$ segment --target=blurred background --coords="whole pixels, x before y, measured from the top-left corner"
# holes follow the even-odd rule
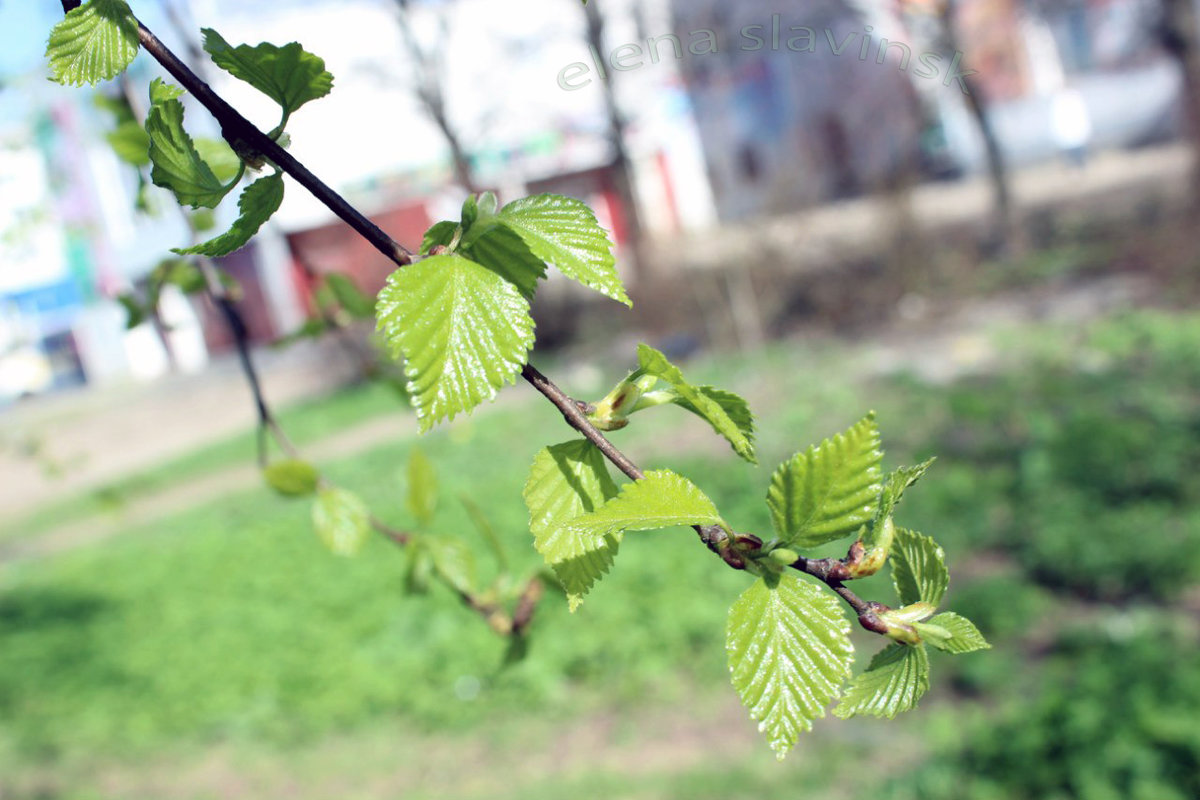
[[[189,220],[135,166],[145,155],[122,150],[159,67],[142,53],[122,80],[84,91],[46,81],[45,40],[60,3],[0,2],[0,798],[484,797],[757,798],[819,795],[960,800],[1189,800],[1200,796],[1200,486],[1200,258],[1193,233],[1200,214],[1200,13],[1192,0],[814,0],[808,1],[560,0],[132,1],[134,13],[264,130],[276,123],[269,101],[204,62],[198,29],[211,26],[232,43],[301,41],[336,76],[332,95],[299,111],[289,126],[292,153],[406,246],[416,248],[430,223],[457,216],[466,192],[561,193],[587,200],[617,242],[632,312],[550,278],[536,302],[540,367],[575,397],[599,399],[632,365],[638,340],[666,349],[694,381],[740,391],[758,414],[760,467],[742,464],[700,421],[666,410],[613,436],[636,462],[688,474],[742,531],[767,531],[764,489],[777,462],[877,410],[890,467],[937,455],[936,467],[906,497],[897,519],[944,544],[953,576],[946,606],[975,619],[995,649],[959,658],[933,656],[933,691],[897,723],[825,720],[778,764],[729,688],[723,644],[725,610],[746,582],[680,532],[627,540],[616,568],[573,616],[558,595],[543,600],[521,661],[447,590],[407,597],[405,556],[380,537],[354,560],[332,557],[312,533],[308,506],[272,495],[255,468],[254,409],[226,322],[167,251],[190,243]],[[311,458],[398,528],[415,524],[402,498],[417,429],[395,369],[370,340],[370,303],[390,265],[290,180],[283,208],[249,247],[221,260],[280,424]],[[556,411],[523,386],[419,441],[442,480],[435,528],[471,537],[473,505],[485,511],[515,565],[535,568],[521,488],[536,449],[570,437]],[[194,136],[219,134],[202,107],[186,105]],[[874,579],[862,594],[890,603],[890,581]],[[228,225],[237,214],[230,200],[205,224]],[[860,668],[878,643],[860,636]]]

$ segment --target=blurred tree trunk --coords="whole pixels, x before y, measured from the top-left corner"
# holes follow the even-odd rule
[[[609,138],[613,154],[613,176],[629,242],[630,270],[632,276],[640,277],[642,269],[641,248],[643,229],[633,178],[633,170],[626,143],[627,121],[618,106],[610,73],[601,83],[609,131]],[[586,18],[586,37],[588,45],[602,58],[609,51],[605,49],[604,40],[605,23],[596,1],[592,0],[583,7]]]
[[[1198,29],[1198,17],[1194,0],[1162,0],[1161,16],[1158,28],[1159,38],[1164,48],[1179,64],[1183,86],[1182,104],[1193,151],[1191,205],[1194,213],[1200,213],[1200,33]]]
[[[967,105],[985,144],[989,179],[992,191],[994,230],[998,245],[1005,252],[1011,252],[1016,242],[1016,230],[1008,165],[984,104],[981,87],[973,75],[965,75],[960,78],[966,88]],[[955,24],[955,11],[958,0],[942,0],[939,10],[944,49],[951,55],[962,51]]]
[[[436,41],[429,47],[423,46],[412,25],[411,14],[412,0],[395,0],[397,20],[405,47],[414,66],[415,95],[422,108],[441,133],[449,150],[456,181],[469,192],[476,193],[480,191],[466,150],[463,145],[459,133],[448,118],[442,76],[445,68],[442,57],[448,36],[448,27],[445,15],[441,13],[438,18],[439,34]]]

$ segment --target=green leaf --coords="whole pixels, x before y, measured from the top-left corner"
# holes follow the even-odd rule
[[[865,714],[892,719],[900,713],[914,708],[921,697],[929,688],[929,667],[927,651],[920,645],[906,645],[897,643],[887,647],[873,657],[867,670],[853,680],[845,695],[833,712],[838,718],[847,719],[859,714]]]
[[[336,555],[351,556],[357,553],[370,535],[370,520],[368,508],[356,494],[339,488],[320,489],[313,507],[312,516],[315,529],[324,544]]]
[[[515,285],[526,298],[532,299],[537,287],[538,280],[545,277],[545,265],[541,258],[533,254],[522,238],[515,231],[503,226],[492,226],[484,233],[462,248],[462,252],[475,261],[487,267]]]
[[[285,117],[289,116],[306,103],[327,95],[332,89],[333,77],[326,69],[322,59],[306,51],[296,42],[280,47],[265,42],[256,46],[242,45],[233,48],[213,29],[202,29],[204,48],[218,66],[262,92],[281,106]]]
[[[933,617],[924,624],[936,626],[949,633],[949,638],[937,637],[928,638],[929,643],[937,648],[953,654],[962,654],[992,648],[977,627],[967,618],[951,612],[946,612]],[[925,625],[917,624],[918,632]]]
[[[149,88],[149,93],[151,104],[161,103],[169,100],[181,98],[185,93],[184,89],[177,85],[156,78],[151,81]]]
[[[147,132],[137,121],[131,120],[122,123],[106,134],[106,139],[120,159],[136,167],[144,167],[150,164],[149,152],[150,142]]]
[[[238,201],[240,214],[229,231],[205,242],[188,248],[172,248],[172,252],[183,254],[195,254],[216,257],[227,255],[245,246],[267,220],[278,210],[283,198],[284,186],[282,173],[276,173],[256,180],[244,190]]]
[[[620,494],[595,511],[576,518],[568,524],[581,535],[602,536],[630,530],[640,531],[692,525],[725,525],[710,499],[687,479],[668,470],[654,470],[646,473],[643,479],[622,486]]]
[[[471,194],[465,199],[462,207],[460,219],[460,224],[464,231],[469,230],[471,226],[475,224],[480,215],[478,200],[475,195]]]
[[[437,537],[424,540],[431,554],[435,571],[450,587],[463,594],[470,594],[473,590],[476,578],[476,566],[474,552],[466,543],[458,539]]]
[[[449,419],[494,397],[500,387],[515,380],[533,343],[533,325],[528,302],[513,285],[486,268],[454,253],[430,257],[392,273],[377,302],[378,326],[395,356],[404,355],[408,388],[424,432],[440,419]]]
[[[896,528],[890,561],[893,579],[899,599],[905,605],[922,602],[937,606],[941,601],[948,586],[949,576],[944,560],[944,550],[928,536],[901,528]]]
[[[419,253],[426,256],[436,246],[449,247],[459,227],[458,223],[451,221],[441,221],[431,226],[425,233]]]
[[[796,742],[800,733],[811,729],[813,720],[825,716],[825,705],[839,693],[843,681],[849,675],[854,652],[849,638],[850,630],[835,597],[809,582],[784,574],[774,588],[759,579],[739,597],[731,607],[727,627],[727,654],[733,685],[780,759]]]
[[[639,365],[644,373],[660,378],[672,386],[679,398],[676,402],[709,422],[713,429],[727,440],[736,453],[750,463],[756,463],[753,448],[753,430],[752,419],[746,402],[736,395],[707,387],[697,387],[688,383],[679,369],[668,361],[664,354],[645,344],[638,344]],[[729,413],[727,406],[734,410],[734,414]]]
[[[494,528],[477,504],[464,494],[460,493],[458,497],[468,514],[474,526],[493,554],[500,569],[501,573],[507,574],[509,570],[508,556]]]
[[[872,413],[849,429],[805,451],[796,454],[777,469],[773,476],[767,499],[776,533],[789,546],[814,547],[852,534],[873,517],[881,487],[880,463],[882,459],[878,429]]]
[[[150,137],[149,157],[152,163],[151,179],[157,185],[172,190],[181,204],[200,207],[214,208],[232,188],[221,183],[207,163],[202,160],[191,138],[183,128],[184,107],[178,99],[179,90],[155,78],[150,89],[152,103],[146,122],[146,130]]]
[[[423,525],[427,526],[431,523],[436,509],[438,488],[436,474],[432,464],[419,448],[414,447],[410,454],[407,465],[407,506],[410,513]]]
[[[239,177],[243,168],[242,161],[228,144],[222,139],[199,138],[194,140],[194,144],[201,158],[210,168],[219,181],[225,184],[230,183],[235,177]]]
[[[281,495],[292,497],[308,496],[316,492],[319,481],[319,474],[316,468],[307,462],[295,459],[288,459],[275,462],[267,466],[263,471],[264,478],[268,485]]]
[[[428,592],[430,579],[435,569],[431,548],[427,546],[423,538],[414,538],[406,549],[408,558],[404,578],[404,591],[410,595],[420,595]]]
[[[52,80],[69,85],[92,84],[115,77],[123,71],[137,54],[139,46],[137,21],[127,3],[122,0],[92,0],[71,11],[51,29],[45,56],[49,59]]]
[[[568,522],[595,511],[619,494],[617,486],[610,476],[604,457],[596,447],[585,439],[558,444],[541,450],[535,458],[523,495],[530,514],[530,526],[536,548],[551,568],[567,593],[570,610],[575,611],[590,588],[610,569],[619,546],[620,534],[609,535],[588,533],[571,527]]]
[[[116,296],[116,299],[126,312],[127,317],[125,326],[127,330],[131,330],[146,322],[149,317],[149,311],[138,297],[129,292],[125,292]]]
[[[740,432],[752,451],[755,432],[753,415],[746,400],[735,393],[706,385],[699,385],[694,387],[696,391],[719,406]],[[707,420],[707,416],[683,397],[679,396],[673,402],[683,408]],[[755,458],[750,463],[757,463]]]
[[[479,195],[477,203],[477,213],[480,218],[487,218],[496,215],[499,206],[497,197],[493,192],[485,191]]]
[[[169,258],[160,262],[151,273],[151,280],[162,285],[169,284],[175,286],[186,295],[204,291],[207,287],[207,282],[202,271],[193,263],[183,258]]]
[[[374,300],[361,291],[358,287],[347,275],[337,272],[330,272],[325,277],[325,282],[340,306],[349,314],[356,318],[365,319],[374,317]]]
[[[916,483],[924,474],[936,459],[930,459],[920,464],[910,467],[901,467],[889,474],[882,490],[876,515],[877,520],[890,516],[902,497],[906,489]]]
[[[631,305],[615,267],[615,259],[608,233],[598,223],[592,210],[580,200],[549,194],[540,194],[515,201],[504,206],[493,219],[515,231],[524,241],[532,253],[570,278],[590,288],[627,305]]]
[[[210,231],[216,227],[216,217],[214,212],[210,209],[198,209],[190,214],[191,223],[190,224],[192,230],[198,233]]]

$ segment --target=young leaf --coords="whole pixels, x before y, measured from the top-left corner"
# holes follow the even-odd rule
[[[149,88],[149,96],[152,105],[179,98],[185,94],[185,90],[179,86],[156,78],[151,81]]]
[[[319,492],[312,511],[313,524],[322,541],[336,555],[351,556],[357,553],[370,535],[370,519],[367,507],[356,494],[339,488],[327,488]]]
[[[200,156],[191,138],[183,128],[184,107],[178,99],[180,90],[155,78],[150,89],[152,103],[146,121],[146,129],[150,139],[149,157],[152,163],[151,179],[157,185],[172,190],[181,204],[200,207],[214,208],[232,188],[221,183],[208,165]]]
[[[880,463],[882,459],[878,430],[873,415],[869,415],[851,428],[803,452],[797,453],[774,472],[767,498],[776,532],[787,545],[814,547],[853,533],[873,516],[880,491]]]
[[[308,496],[316,492],[319,481],[319,474],[316,468],[307,462],[294,459],[273,462],[263,470],[263,476],[268,485],[281,495],[292,497]]]
[[[953,654],[962,654],[984,649],[990,649],[991,646],[973,623],[968,619],[952,612],[947,612],[937,615],[928,620],[928,624],[940,627],[950,634],[950,639],[934,638],[928,638],[929,643],[937,648]]]
[[[623,485],[619,495],[594,512],[573,519],[568,525],[582,535],[601,536],[620,533],[628,530],[641,531],[679,526],[724,524],[712,501],[687,479],[668,470],[654,470],[646,473],[643,479]]]
[[[115,298],[127,313],[125,328],[131,330],[146,322],[149,317],[149,311],[138,297],[128,292],[119,295]]]
[[[507,574],[509,570],[508,556],[494,528],[478,505],[461,492],[457,497],[463,505],[475,528],[491,550],[502,573]]]
[[[325,282],[338,303],[347,313],[356,318],[365,319],[374,317],[374,303],[347,275],[337,272],[332,272],[325,275]]]
[[[285,117],[290,115],[307,102],[327,95],[332,89],[333,77],[326,69],[322,59],[306,51],[296,42],[280,47],[264,42],[256,46],[242,45],[231,47],[214,29],[202,29],[204,48],[218,66],[261,91],[281,106]]]
[[[437,481],[433,466],[421,450],[414,447],[410,454],[407,466],[407,483],[408,487],[407,502],[408,510],[422,525],[427,526],[432,522],[437,500]]]
[[[149,153],[150,141],[146,130],[136,120],[129,120],[121,123],[113,130],[106,134],[106,139],[119,158],[127,163],[137,167],[144,167],[150,164]]]
[[[549,194],[540,194],[506,204],[493,219],[510,228],[520,236],[533,254],[571,278],[590,288],[627,305],[631,305],[616,270],[611,241],[607,233],[598,223],[592,210],[580,200]]]
[[[929,664],[926,649],[920,645],[896,644],[888,646],[873,657],[867,670],[853,680],[841,702],[834,708],[834,715],[846,720],[860,713],[892,719],[900,713],[914,708],[920,698],[929,688]]]
[[[464,201],[461,212],[460,221],[460,226],[467,232],[480,216],[478,200],[474,194],[469,194]]]
[[[679,396],[679,404],[706,420],[718,434],[727,439],[736,453],[751,463],[756,463],[753,448],[753,436],[752,419],[747,405],[743,399],[731,393],[693,386],[684,379],[682,372],[667,360],[664,354],[645,344],[639,344],[638,351],[639,364],[646,374],[655,376],[669,383]],[[726,409],[727,405],[735,409],[734,413],[744,423],[748,423],[749,430],[738,422]]]
[[[283,198],[284,186],[282,173],[275,173],[255,181],[244,190],[238,201],[240,214],[229,231],[200,244],[187,248],[172,248],[172,252],[180,254],[195,254],[216,257],[227,255],[245,246],[267,220],[278,210]]]
[[[113,78],[122,72],[137,54],[139,46],[137,21],[127,3],[122,0],[92,0],[72,10],[51,29],[45,56],[50,60],[51,79],[63,84],[79,86]]]
[[[538,280],[546,276],[545,263],[530,251],[524,240],[514,231],[505,226],[490,226],[487,231],[463,248],[464,254],[500,275],[515,285],[526,298],[532,299],[536,290]]]
[[[194,145],[202,160],[207,164],[219,181],[227,185],[242,173],[243,165],[241,160],[225,140],[200,137],[194,140]]]
[[[431,554],[435,571],[450,587],[463,594],[470,594],[473,590],[476,577],[476,569],[474,552],[464,541],[452,538],[429,538],[424,541]]]
[[[618,494],[618,488],[609,474],[604,457],[596,447],[586,440],[577,440],[545,448],[537,454],[522,494],[530,513],[530,525],[536,549],[545,559],[566,591],[571,612],[576,609],[587,592],[610,568],[618,549],[620,534],[609,536],[591,534],[571,528],[567,523],[599,508]]]
[[[433,225],[426,231],[419,251],[421,255],[428,255],[435,246],[448,247],[453,240],[455,234],[458,229],[458,223],[451,221],[441,221]]]
[[[378,326],[395,356],[404,355],[409,390],[424,432],[440,419],[452,419],[457,413],[470,410],[495,396],[498,389],[515,379],[535,338],[527,301],[511,283],[484,267],[454,253],[430,257],[392,273],[377,302]]]
[[[746,400],[735,393],[705,385],[698,385],[693,388],[702,395],[718,405],[741,433],[741,435],[748,444],[752,454],[755,434],[753,415]],[[696,415],[708,420],[707,416],[696,406],[680,395],[672,402]],[[755,458],[750,463],[757,463]]]
[[[920,464],[910,467],[901,467],[889,474],[882,490],[876,515],[876,520],[891,515],[906,489],[916,483],[924,474],[936,459],[930,459]]]
[[[429,587],[429,583],[435,567],[432,553],[424,538],[414,538],[406,549],[408,559],[404,577],[404,591],[410,595],[419,595],[427,593]]]
[[[727,654],[733,685],[780,759],[796,742],[800,733],[811,729],[813,720],[824,717],[826,703],[838,695],[841,685],[850,672],[853,655],[849,626],[833,596],[812,584],[785,573],[774,588],[759,579],[736,600],[730,610],[727,628]]]
[[[904,605],[920,602],[938,606],[948,586],[949,576],[944,561],[944,550],[928,536],[901,528],[896,528],[890,561],[893,579],[898,596]]]

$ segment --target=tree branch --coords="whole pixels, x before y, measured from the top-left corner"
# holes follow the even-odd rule
[[[413,254],[393,240],[376,225],[244,117],[218,95],[169,49],[164,43],[139,21],[139,39],[143,47],[213,115],[221,126],[222,134],[239,155],[249,152],[265,156],[293,178],[383,254],[399,266],[406,266],[412,262]]]
[[[239,154],[248,150],[263,155],[296,180],[390,260],[402,267],[413,263],[414,255],[390,237],[234,109],[170,51],[152,32],[139,22],[139,39],[148,52],[200,102],[219,122],[224,137]],[[607,459],[632,481],[644,479],[643,471],[609,441],[587,418],[584,404],[573,399],[528,362],[522,367],[521,376],[553,404],[562,414],[566,423],[595,445]],[[841,583],[847,578],[824,561],[801,559],[790,566],[824,582],[856,611],[864,628],[880,633],[874,612],[886,607],[863,601]],[[761,548],[762,540],[747,534],[730,535],[720,526],[693,526],[703,543],[734,569],[746,569],[746,553]],[[399,544],[408,543],[408,535],[388,528],[372,519],[375,528]]]

